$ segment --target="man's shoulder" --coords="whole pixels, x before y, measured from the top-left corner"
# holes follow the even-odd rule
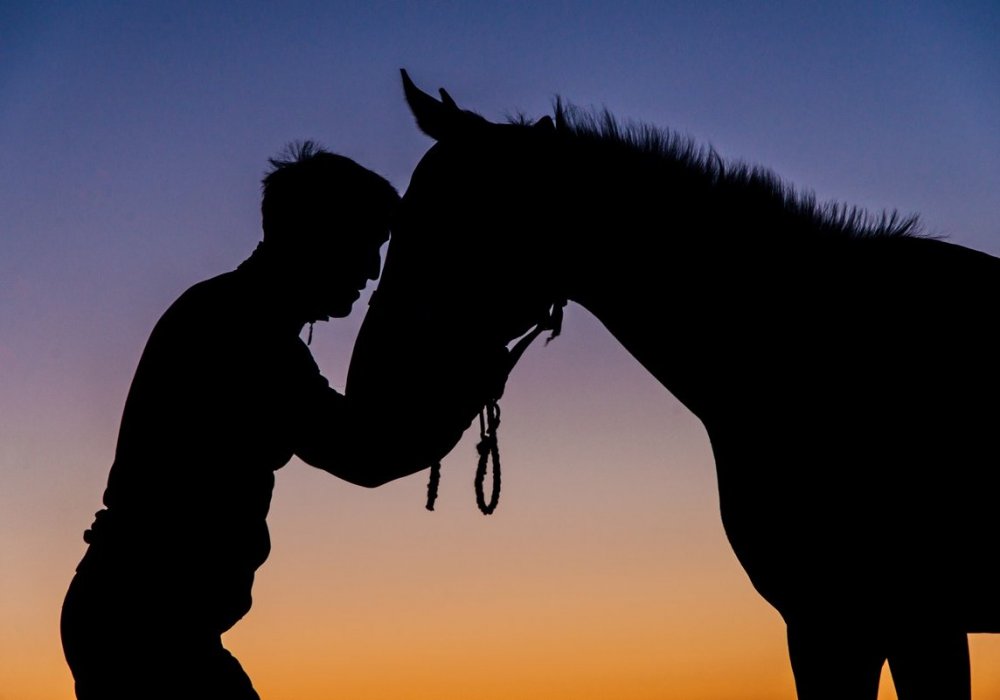
[[[150,338],[150,342],[181,342],[186,338],[190,340],[205,339],[213,334],[214,330],[234,319],[242,306],[239,301],[241,296],[238,282],[230,272],[196,283],[180,294],[161,316],[155,325]]]
[[[199,318],[212,318],[217,319],[229,317],[246,305],[247,292],[242,290],[238,276],[233,272],[227,272],[194,284],[178,296],[165,312],[161,321],[182,320],[192,321]]]
[[[174,303],[172,307],[178,306],[182,307],[191,306],[200,307],[231,303],[241,297],[239,277],[233,270],[196,283],[183,292]]]

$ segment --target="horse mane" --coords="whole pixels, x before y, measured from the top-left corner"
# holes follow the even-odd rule
[[[632,154],[653,168],[661,168],[671,172],[681,169],[688,178],[693,177],[716,191],[724,191],[746,202],[770,208],[777,207],[788,215],[808,223],[820,232],[838,234],[857,238],[880,237],[925,237],[917,215],[900,215],[896,210],[873,213],[864,208],[834,201],[820,204],[812,191],[800,191],[769,169],[739,161],[726,162],[712,146],[700,146],[692,139],[670,130],[643,123],[629,122],[623,123],[606,109],[596,112],[585,111],[556,97],[555,118],[558,131],[572,139],[616,152]],[[522,117],[511,119],[512,123],[527,124]]]

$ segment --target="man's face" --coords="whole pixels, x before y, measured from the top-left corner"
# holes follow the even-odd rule
[[[314,311],[317,320],[346,317],[368,282],[378,279],[381,263],[380,249],[388,239],[389,233],[385,224],[362,223],[354,221],[348,222],[341,220],[331,239],[331,244],[318,254],[314,264],[308,264],[315,278],[309,281],[316,300]]]

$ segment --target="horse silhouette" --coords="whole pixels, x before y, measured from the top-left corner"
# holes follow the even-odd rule
[[[967,632],[1000,632],[998,535],[1000,374],[994,328],[1000,291],[1000,259],[921,234],[917,219],[818,202],[762,168],[732,162],[667,130],[618,122],[609,113],[587,114],[557,100],[554,118],[496,124],[459,107],[443,89],[439,100],[418,90],[403,72],[406,98],[421,130],[436,140],[414,172],[394,226],[383,276],[357,341],[347,387],[404,407],[409,397],[454,390],[567,299],[594,314],[651,374],[701,420],[710,438],[717,469],[722,520],[729,540],[756,590],[781,613],[787,625],[790,656],[799,698],[876,698],[881,666],[888,660],[900,700],[970,697]],[[397,420],[413,435],[433,416],[401,409]],[[430,339],[449,338],[447,359]]]

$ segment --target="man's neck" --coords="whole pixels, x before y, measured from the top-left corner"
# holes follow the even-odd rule
[[[272,317],[282,328],[299,335],[306,324],[315,322],[306,309],[300,294],[296,293],[299,288],[299,281],[287,262],[279,258],[262,241],[250,256],[239,265],[236,271],[242,276],[250,280],[260,293],[261,311]]]

